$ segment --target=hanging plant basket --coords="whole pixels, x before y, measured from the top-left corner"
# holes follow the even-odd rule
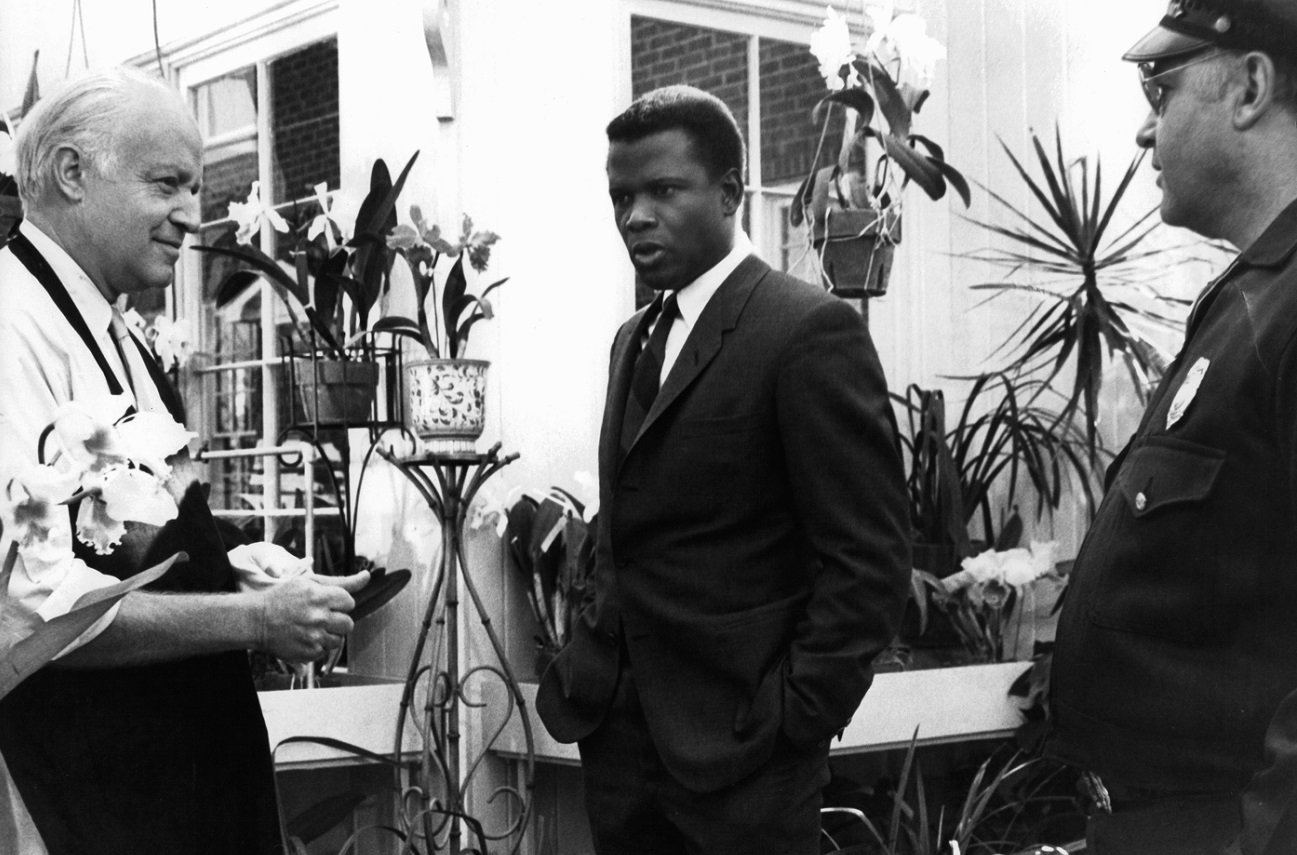
[[[291,359],[292,381],[297,391],[294,418],[294,422],[333,427],[365,426],[373,421],[373,411],[380,371],[378,362],[363,360],[336,360],[316,356]]]
[[[435,453],[472,453],[475,449],[475,441],[484,431],[486,375],[489,362],[482,360],[450,359],[433,359],[405,363],[405,411],[407,427],[427,443],[429,450]]]
[[[823,272],[832,293],[844,298],[878,297],[887,293],[895,248],[901,237],[900,214],[892,211],[882,214],[874,209],[855,209],[829,208],[822,219],[817,219],[813,227],[813,245],[818,254]]]

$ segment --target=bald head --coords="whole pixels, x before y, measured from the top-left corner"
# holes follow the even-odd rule
[[[83,167],[108,176],[116,169],[124,136],[142,120],[155,120],[160,117],[183,117],[183,122],[193,125],[193,120],[180,95],[160,80],[133,69],[114,68],[74,79],[57,92],[42,99],[24,120],[17,133],[17,182],[20,197],[28,211],[36,210],[48,203],[57,186],[57,154],[62,149],[71,148],[77,152]]]

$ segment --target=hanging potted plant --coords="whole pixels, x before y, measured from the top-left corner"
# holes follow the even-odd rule
[[[812,117],[822,132],[810,173],[796,192],[790,211],[790,224],[809,227],[810,244],[816,249],[825,286],[838,295],[851,298],[879,296],[887,292],[894,249],[901,237],[902,189],[913,180],[932,200],[943,198],[948,182],[967,207],[971,198],[967,181],[945,161],[943,149],[929,138],[912,132],[912,119],[928,96],[927,81],[944,49],[926,34],[924,19],[909,13],[893,16],[889,9],[865,6],[869,34],[863,51],[853,48],[847,22],[831,8],[810,46],[830,91],[816,106]],[[836,163],[820,166],[825,141],[840,130],[841,140]]]
[[[375,346],[369,321],[372,310],[388,289],[394,255],[384,238],[396,225],[395,203],[419,152],[413,154],[394,183],[383,159],[374,162],[369,191],[357,210],[353,235],[347,237],[343,203],[329,197],[324,183],[315,186],[318,215],[298,229],[298,239],[287,260],[276,260],[251,243],[264,221],[281,234],[291,232],[286,219],[260,199],[259,182],[254,182],[247,201],[230,205],[230,216],[239,224],[234,246],[195,246],[198,251],[230,257],[249,265],[230,274],[218,289],[216,306],[224,307],[264,279],[270,283],[287,309],[295,339],[290,347],[291,382],[298,392],[301,420],[317,426],[355,426],[373,422],[375,398],[380,375],[380,354]]]
[[[478,275],[486,271],[492,246],[499,238],[494,232],[474,229],[471,217],[464,215],[460,236],[454,241],[444,238],[438,225],[426,223],[418,206],[410,207],[412,224],[400,224],[387,237],[387,246],[406,261],[415,289],[416,319],[389,315],[374,324],[374,331],[389,332],[415,340],[422,346],[428,358],[406,362],[404,393],[406,426],[426,443],[430,451],[446,453],[473,452],[474,443],[484,430],[487,361],[463,358],[469,335],[476,323],[494,316],[488,295],[508,279],[500,279],[472,293],[463,261]]]

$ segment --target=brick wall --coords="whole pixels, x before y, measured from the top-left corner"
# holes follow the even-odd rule
[[[637,16],[632,16],[632,93],[635,98],[663,85],[688,84],[709,92],[724,101],[731,109],[741,129],[746,129],[748,105],[747,36],[739,34]]]
[[[280,202],[312,196],[311,186],[321,181],[327,182],[330,189],[336,189],[340,182],[337,55],[336,39],[312,45],[274,61],[270,67],[273,118],[275,198]]]
[[[710,92],[728,103],[746,136],[748,108],[748,36],[646,17],[632,16],[632,91],[635,98],[659,86],[686,82]],[[763,184],[767,186],[800,182],[809,171],[821,131],[811,120],[813,107],[827,91],[806,45],[763,38],[759,40],[759,88],[761,100],[761,156]],[[840,110],[838,119],[831,126],[821,164],[832,162],[841,132]]]
[[[813,107],[827,92],[815,60],[805,45],[761,38],[759,45],[759,75],[761,104],[762,170],[763,184],[768,186],[791,182],[799,183],[808,174],[822,131],[812,120]],[[843,110],[837,108],[819,160],[821,166],[830,164],[835,159],[841,135]]]

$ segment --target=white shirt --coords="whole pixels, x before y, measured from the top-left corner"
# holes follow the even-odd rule
[[[732,250],[719,262],[692,282],[677,290],[677,304],[680,312],[666,340],[661,378],[665,380],[679,356],[688,337],[702,312],[718,289],[746,257],[754,253],[754,247],[745,232],[738,228]]]
[[[0,252],[0,473],[37,461],[37,442],[61,405],[74,399],[105,395],[109,390],[99,364],[40,284],[10,251]],[[55,561],[27,561],[20,555],[9,584],[10,606],[21,613],[37,615],[47,621],[69,611],[79,597],[88,592],[117,582],[68,554]],[[109,328],[114,309],[76,262],[44,233],[27,221],[20,230],[52,267],[77,306],[127,395],[132,393]],[[140,390],[136,408],[166,411],[150,378],[135,378]],[[67,649],[72,650],[98,635],[116,616],[116,605]],[[9,531],[0,546],[7,553],[11,540]]]

